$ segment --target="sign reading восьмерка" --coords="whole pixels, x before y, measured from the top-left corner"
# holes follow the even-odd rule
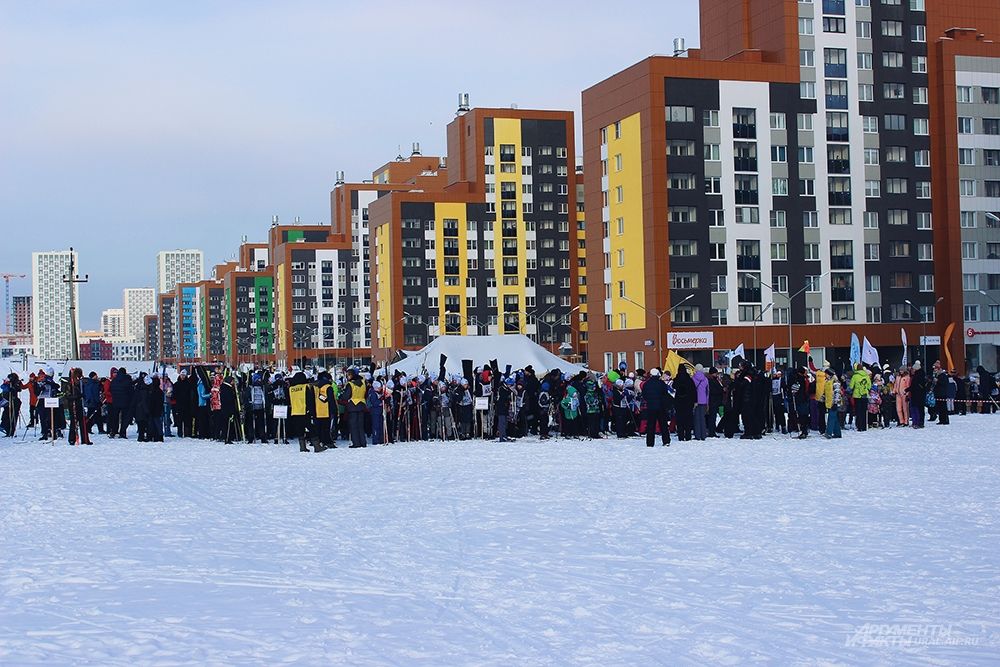
[[[669,332],[667,338],[667,347],[671,349],[689,350],[690,349],[712,349],[714,346],[714,333],[710,331],[706,332]]]

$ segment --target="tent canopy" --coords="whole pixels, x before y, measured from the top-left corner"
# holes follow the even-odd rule
[[[513,369],[522,369],[530,364],[538,375],[553,369],[573,374],[586,369],[582,366],[570,363],[530,340],[527,336],[518,334],[484,336],[463,336],[453,335],[439,336],[419,351],[405,352],[405,358],[389,366],[389,374],[398,371],[410,376],[426,373],[437,376],[441,354],[447,355],[446,370],[448,374],[462,374],[462,359],[471,359],[474,366],[485,367],[491,359],[497,359],[501,370],[509,363]]]

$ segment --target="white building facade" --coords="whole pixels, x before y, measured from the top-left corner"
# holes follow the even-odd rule
[[[75,358],[78,353],[72,347],[73,330],[79,327],[78,307],[72,322],[70,315],[70,289],[78,303],[78,287],[76,283],[68,284],[62,280],[69,275],[71,258],[77,262],[77,253],[69,251],[32,252],[32,303],[33,347],[39,357],[50,359]]]
[[[157,285],[156,290],[158,294],[173,292],[178,282],[192,283],[204,280],[204,256],[202,250],[190,249],[178,250],[160,251],[157,255]]]

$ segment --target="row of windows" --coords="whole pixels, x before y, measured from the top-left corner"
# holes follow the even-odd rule
[[[904,25],[902,21],[890,20],[882,20],[879,24],[880,35],[884,37],[904,37]],[[830,33],[846,33],[847,23],[844,18],[833,16],[824,16],[821,23],[823,32]],[[855,34],[858,39],[871,39],[873,26],[872,21],[855,21]],[[803,35],[815,35],[815,22],[813,18],[801,17],[798,20],[798,34]],[[913,24],[910,28],[910,39],[914,42],[926,42],[926,27],[921,24]]]
[[[895,258],[911,257],[915,245],[917,259],[921,261],[933,261],[933,243],[913,243],[909,241],[887,241],[886,245],[888,257]],[[668,254],[673,257],[693,257],[699,255],[698,240],[673,239],[669,243]],[[816,261],[820,259],[820,243],[804,243],[803,248],[803,260]],[[709,260],[726,260],[726,243],[709,243]],[[864,257],[866,261],[876,261],[880,259],[880,243],[864,243]],[[772,260],[779,261],[787,259],[787,243],[772,243],[770,247]],[[976,243],[963,243],[963,259],[977,259]],[[986,243],[987,258],[1000,260],[1000,243]],[[756,262],[744,262],[744,266],[759,265],[759,248],[756,253],[739,252],[739,258],[756,258]],[[760,243],[756,241],[747,243]]]
[[[825,75],[841,78],[846,78],[847,49],[825,48],[823,64]],[[882,63],[883,67],[894,69],[902,69],[906,64],[905,54],[901,52],[883,52]],[[856,54],[857,70],[873,70],[873,52],[859,52]],[[927,57],[922,55],[910,56],[910,68],[912,73],[927,73]],[[815,67],[815,49],[800,49],[800,67]]]
[[[974,95],[974,90],[973,86],[957,86],[956,94],[958,103],[973,103],[979,101],[985,104],[991,104],[993,105],[1000,104],[1000,88],[996,87],[980,87],[980,94],[978,97]]]
[[[1000,135],[1000,118],[982,118],[980,122],[981,133],[988,135]],[[976,130],[975,123],[975,119],[971,117],[964,117],[960,116],[958,119],[958,134],[974,134]]]
[[[554,155],[559,158],[566,158],[568,155],[566,147],[538,146],[535,150],[535,154],[539,156],[550,156]],[[500,144],[499,150],[501,159],[514,155],[516,151],[514,144]],[[521,153],[522,157],[532,157],[533,151],[532,146],[522,146]],[[490,156],[494,155],[494,145],[488,145],[484,147],[485,155]]]

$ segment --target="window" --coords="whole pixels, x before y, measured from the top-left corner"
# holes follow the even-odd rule
[[[803,228],[818,228],[818,211],[803,211]]]
[[[926,42],[926,26],[919,24],[911,25],[911,41],[919,43],[923,43]]]
[[[981,88],[982,100],[984,104],[991,104],[993,105],[1000,104],[1000,88],[996,87],[984,87]]]
[[[725,243],[710,243],[709,248],[710,251],[709,256],[710,260],[726,260],[726,247]]]
[[[868,52],[858,52],[857,57],[857,68],[860,70],[873,70],[873,62],[872,53]]]
[[[879,247],[879,243],[865,243],[864,245],[865,261],[878,261],[880,256]]]
[[[888,244],[888,257],[909,257],[911,254],[911,245],[909,241],[890,241]]]
[[[956,94],[958,103],[972,103],[972,86],[957,86]]]
[[[974,134],[974,129],[973,118],[969,117],[958,117],[958,134]]]
[[[979,287],[978,274],[971,273],[963,274],[963,290],[968,291],[978,291]]]
[[[929,212],[916,212],[916,228],[919,230],[932,230],[932,214]]]
[[[788,178],[772,178],[772,194],[776,196],[788,196]]]
[[[907,151],[906,147],[900,146],[890,146],[886,148],[885,157],[885,162],[892,163],[902,163],[906,161],[907,157]]]
[[[865,180],[865,196],[868,198],[875,198],[881,196],[881,184],[879,180]]]
[[[623,185],[618,185],[615,189],[615,195],[617,204],[623,202]],[[692,188],[694,179],[691,177]]]
[[[799,179],[799,192],[800,196],[814,196],[814,179],[808,178],[804,179]]]
[[[874,134],[878,134],[878,118],[874,116],[864,116],[862,124],[864,133]]]
[[[971,148],[959,148],[959,164],[963,166],[975,166],[975,151]]]
[[[870,21],[856,21],[856,37],[860,39],[871,39],[872,33],[872,25]]]
[[[813,129],[813,114],[809,113],[801,113],[797,115],[797,126],[798,130],[805,131]]]
[[[876,148],[864,148],[864,165],[875,166],[879,164],[879,150]]]
[[[724,209],[711,209],[710,212],[709,226],[720,227],[724,226]]]
[[[908,272],[890,272],[888,278],[889,288],[896,289],[909,289],[913,287],[912,278],[912,274]]]
[[[805,67],[815,67],[814,56],[814,50],[810,49],[800,49],[800,66]]]
[[[683,106],[667,106],[666,108],[667,122],[694,122],[694,111],[693,107]]]
[[[720,144],[714,144],[706,143],[703,150],[704,152],[703,156],[705,161],[718,161],[721,159],[720,154]]]
[[[903,226],[908,224],[908,215],[909,211],[906,209],[891,209],[887,211],[887,224],[893,226]]]
[[[621,139],[621,121],[616,121],[613,126],[614,128],[614,139]]]
[[[881,314],[881,307],[877,306],[872,307],[866,307],[866,323],[880,323],[882,319]]]
[[[685,156],[694,156],[696,151],[695,142],[690,140],[669,140],[667,143],[667,147],[668,155],[676,157]]]
[[[770,227],[775,228],[786,228],[786,211],[782,210],[771,210],[770,215]]]
[[[960,214],[960,228],[974,228],[977,226],[976,221],[976,213],[971,211],[962,211]]]
[[[821,310],[818,308],[805,308],[805,320],[807,324],[817,324],[821,323]]]
[[[883,53],[882,63],[883,67],[892,68],[899,68],[903,67],[904,59],[904,53],[887,51]]]
[[[771,162],[782,163],[787,162],[787,147],[783,145],[772,145],[771,150]]]
[[[721,181],[720,177],[706,177],[704,181],[705,187],[705,193],[710,194],[721,194]]]
[[[984,165],[993,167],[1000,166],[1000,150],[994,149],[983,149],[983,161]]]
[[[809,18],[799,18],[798,23],[798,31],[800,35],[814,35],[814,30],[813,19]]]
[[[864,214],[864,228],[869,229],[878,229],[879,225],[879,216],[877,211],[866,211]]]
[[[917,243],[918,256],[918,260],[923,261],[933,261],[933,245],[929,243]]]
[[[827,33],[846,33],[846,22],[844,18],[824,16],[823,19],[823,31]]]
[[[769,117],[770,123],[770,129],[775,130],[782,130],[786,129],[786,115],[783,113],[770,113]]]
[[[859,101],[866,102],[870,102],[874,101],[874,85],[862,83],[858,85],[858,93]]]
[[[977,242],[962,242],[962,259],[977,259]]]
[[[911,69],[913,73],[927,73],[927,57],[922,55],[920,55],[911,57]]]
[[[914,134],[924,136],[929,135],[929,120],[925,118],[913,118],[913,130]]]
[[[697,214],[697,210],[695,207],[683,206],[670,206],[668,209],[668,221],[672,223],[688,223],[696,221]]]
[[[886,178],[886,194],[907,194],[908,190],[908,180],[904,178]]]
[[[960,179],[960,195],[965,196],[972,197],[976,196],[976,181],[971,179]]]
[[[735,220],[737,224],[759,224],[759,209],[755,207],[737,207],[735,213]]]
[[[723,274],[713,275],[711,282],[711,291],[714,293],[727,293],[727,275]]]
[[[668,251],[670,256],[678,257],[683,256],[693,256],[697,254],[697,242],[693,240],[671,240]]]
[[[924,105],[928,104],[928,91],[926,87],[921,87],[913,87],[912,92],[912,99],[914,104]]]
[[[799,163],[806,164],[814,163],[814,148],[811,146],[800,146],[798,149],[798,159]]]
[[[719,127],[719,110],[703,110],[703,125],[706,127]]]
[[[693,190],[695,186],[695,176],[692,174],[671,174],[668,179],[668,189],[687,190]]]
[[[886,114],[884,117],[884,130],[906,130],[906,116],[898,114]]]
[[[816,99],[815,82],[809,81],[802,81],[800,84],[800,97],[804,99]]]
[[[920,167],[930,167],[930,151],[926,149],[918,149],[913,152],[915,166]]]
[[[985,118],[982,120],[983,126],[983,133],[987,135],[1000,135],[1000,119],[994,118]]]
[[[882,36],[891,37],[903,37],[903,25],[901,21],[883,20],[881,23],[881,32]]]
[[[871,274],[866,276],[866,281],[865,283],[867,292],[877,292],[881,291],[881,276],[878,274]]]
[[[819,251],[819,243],[805,243],[803,246],[803,250],[804,260],[820,260]]]
[[[964,320],[967,322],[975,322],[979,321],[979,305],[964,305]]]
[[[771,259],[774,260],[787,260],[787,244],[782,242],[770,243]]]

